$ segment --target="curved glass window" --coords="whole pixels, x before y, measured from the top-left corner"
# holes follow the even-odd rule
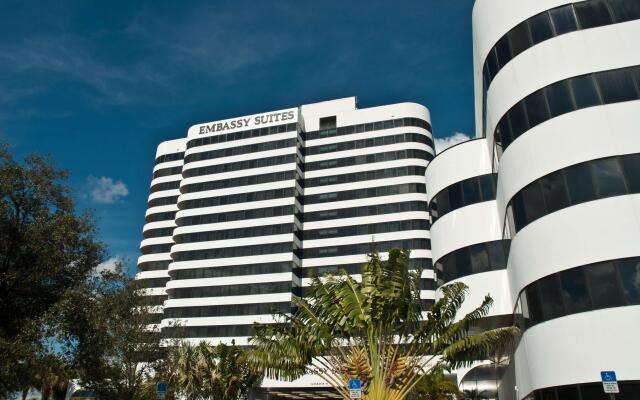
[[[144,232],[143,231],[143,236],[145,239],[150,238],[164,237],[168,237],[172,236],[173,231],[175,227],[168,227],[166,228],[161,228],[148,230]]]
[[[411,202],[393,203],[389,203],[376,205],[346,208],[312,212],[306,212],[303,216],[305,222],[320,221],[347,218],[352,218],[365,216],[389,214],[414,211],[419,212],[428,212],[428,206],[426,201],[409,201]]]
[[[304,196],[304,204],[322,203],[378,197],[387,196],[410,193],[426,193],[426,184],[410,183],[412,184],[406,184],[359,189]]]
[[[164,301],[168,299],[168,295],[150,295],[148,296],[144,295],[146,296],[141,296],[140,301],[141,305],[150,306],[154,306],[163,305]]]
[[[279,198],[292,197],[294,196],[294,188],[284,188],[257,192],[243,193],[231,195],[199,199],[187,200],[179,203],[178,206],[181,209],[189,209],[215,206],[248,202],[252,202],[268,200]]]
[[[189,148],[211,144],[223,143],[226,142],[251,138],[292,131],[297,131],[297,123],[291,123],[289,124],[285,124],[236,132],[199,138],[188,141],[187,148]]]
[[[443,284],[462,277],[474,274],[486,272],[506,269],[510,245],[510,240],[499,240],[488,242],[475,244],[449,253],[439,259],[434,266],[437,278]]]
[[[284,313],[291,312],[291,302],[280,302],[278,303],[235,304],[229,305],[207,306],[164,308],[164,318],[188,318],[211,317],[251,315],[260,315],[271,314],[275,311]]]
[[[193,168],[184,170],[183,175],[184,178],[235,171],[249,169],[260,168],[296,162],[296,154],[288,154],[286,155],[255,159],[215,165],[205,167]]]
[[[175,153],[165,154],[160,156],[155,159],[155,163],[156,165],[160,163],[173,161],[182,160],[184,157],[184,152],[177,152],[179,153]]]
[[[188,261],[236,257],[251,256],[268,254],[287,253],[293,250],[293,242],[285,242],[283,243],[274,243],[248,246],[230,247],[201,250],[194,250],[182,251],[172,254],[173,261]]]
[[[175,219],[176,211],[171,211],[173,212],[165,212],[149,214],[145,219],[146,222],[155,222]]]
[[[167,266],[173,261],[171,260],[164,260],[160,261],[153,261],[140,263],[138,266],[139,271],[148,271],[161,270],[165,270],[169,267]]]
[[[470,178],[455,183],[443,189],[434,196],[430,204],[430,211],[433,224],[437,219],[450,212],[468,205],[491,200],[495,200],[496,196],[497,174],[488,174]]]
[[[411,158],[430,161],[433,157],[433,155],[427,151],[416,149],[407,149],[405,150],[393,151],[387,152],[361,155],[352,157],[348,157],[305,163],[304,168],[305,171],[309,171],[350,166],[374,163],[401,160]]]
[[[213,231],[200,232],[181,234],[174,237],[175,243],[188,243],[210,241],[265,236],[287,234],[293,233],[293,226],[292,222],[287,224],[283,224],[256,226],[232,229],[228,229]]]
[[[141,288],[164,288],[166,284],[166,283],[171,279],[167,277],[164,277],[160,278],[152,278],[142,279],[136,280],[136,282],[139,286]]]
[[[290,292],[292,288],[292,281],[283,281],[281,282],[251,283],[252,284],[239,284],[216,286],[196,287],[167,289],[170,299],[193,298],[232,296],[237,296],[278,293]]]
[[[609,104],[640,99],[640,66],[623,68],[586,74],[559,81],[530,94],[508,110],[498,123],[494,134],[496,143],[504,150],[514,141],[532,128],[546,121],[563,114],[593,106]]]
[[[216,223],[244,220],[256,219],[274,217],[289,215],[293,215],[293,206],[281,206],[277,207],[270,207],[235,211],[220,213],[192,216],[177,218],[176,223],[180,226],[185,226]]]
[[[153,185],[150,190],[150,193],[153,193],[159,191],[178,189],[180,185],[180,181],[178,180],[179,181],[164,182]]]
[[[331,128],[308,132],[303,133],[303,140],[312,140],[322,138],[340,136],[357,133],[367,132],[371,131],[401,127],[419,127],[431,132],[431,126],[429,122],[418,118],[406,117],[408,118],[403,118],[352,125],[335,128]]]
[[[549,275],[530,284],[523,289],[519,296],[514,317],[516,322],[523,331],[534,325],[553,319],[578,313],[608,308],[640,304],[640,257],[634,257],[596,263],[573,268]]]
[[[297,140],[294,138],[290,139],[287,139],[247,145],[228,148],[195,153],[187,155],[185,159],[185,163],[213,159],[218,158],[235,156],[245,154],[267,151],[291,147],[295,147]]]
[[[423,134],[415,133],[403,133],[405,134],[392,135],[358,140],[345,142],[333,143],[324,145],[314,146],[303,148],[304,155],[313,155],[366,148],[373,147],[390,145],[400,143],[404,143],[413,142],[425,144],[432,148],[433,148],[433,140],[429,137]]]
[[[303,181],[304,187],[310,187],[332,185],[365,181],[400,177],[405,176],[425,176],[426,167],[414,166],[406,166],[404,167],[380,169],[346,174],[325,176],[314,178],[308,178]]]
[[[500,70],[510,61],[524,51],[544,41],[570,32],[640,19],[640,6],[636,0],[588,0],[558,7],[540,13],[522,22],[501,37],[489,53],[483,65],[483,78],[485,91]]]
[[[541,389],[535,391],[525,398],[533,400],[603,400],[608,399],[609,395],[605,394],[601,382],[594,382],[590,383],[585,383],[553,387]],[[616,399],[621,400],[631,400],[640,399],[640,381],[619,381],[618,385],[620,393],[616,395]]]
[[[174,243],[169,243],[167,244],[158,244],[145,246],[141,248],[141,253],[144,255],[150,254],[154,254],[169,253],[173,244]]]
[[[617,156],[593,160],[568,167],[551,173],[529,184],[513,196],[509,204],[508,218],[511,230],[514,234],[532,222],[544,216],[573,205],[604,198],[627,194],[640,193],[640,153]]]
[[[361,274],[362,272],[364,263],[354,263],[350,264],[326,265],[321,266],[307,267],[302,268],[302,278],[309,278],[315,276],[321,276],[327,273],[334,273],[340,270],[344,270],[350,274]],[[429,258],[410,258],[408,265],[408,269],[413,270],[419,269],[422,270],[428,270],[432,269],[432,260]]]
[[[177,201],[178,197],[179,196],[168,196],[170,197],[165,197],[157,198],[153,199],[148,202],[148,207],[154,207],[168,205],[175,205]]]
[[[321,239],[339,237],[365,235],[372,235],[382,233],[402,231],[413,230],[428,230],[429,226],[426,220],[418,219],[420,220],[408,220],[394,221],[378,223],[325,228],[308,230],[303,231],[303,239],[308,240]]]
[[[280,172],[246,176],[235,178],[211,181],[189,184],[181,187],[181,193],[189,193],[212,190],[223,189],[233,187],[245,186],[290,180],[295,179],[295,170]]]
[[[168,176],[173,175],[178,175],[182,173],[182,166],[176,166],[178,167],[173,167],[160,169],[155,171],[153,174],[153,179],[160,177]]]
[[[277,273],[291,272],[297,267],[291,262],[273,262],[275,263],[252,264],[224,266],[217,266],[206,268],[180,269],[168,271],[173,280],[199,279],[208,278],[212,278],[247,275],[253,275]]]

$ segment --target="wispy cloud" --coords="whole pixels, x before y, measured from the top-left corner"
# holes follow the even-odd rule
[[[113,204],[119,201],[123,197],[127,196],[129,193],[127,186],[121,181],[115,181],[114,179],[107,177],[98,177],[90,176],[87,178],[87,182],[89,189],[89,193],[92,201],[99,204]]]
[[[452,136],[441,138],[436,138],[434,142],[436,153],[436,155],[448,148],[471,139],[471,137],[464,133],[456,132]]]
[[[96,273],[99,274],[103,272],[115,272],[117,268],[118,265],[123,263],[122,259],[118,257],[112,257],[101,263],[96,267]]]

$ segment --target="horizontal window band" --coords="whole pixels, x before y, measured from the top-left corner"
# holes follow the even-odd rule
[[[173,243],[168,243],[166,244],[155,244],[143,246],[140,250],[143,255],[155,254],[168,253],[171,251],[171,247],[173,246]]]
[[[323,138],[347,135],[357,133],[367,132],[386,129],[390,129],[400,127],[419,127],[431,132],[432,130],[430,123],[422,119],[409,117],[405,118],[393,119],[368,123],[353,125],[308,132],[303,133],[303,138],[305,141]]]
[[[401,150],[362,155],[311,162],[304,163],[304,171],[310,171],[359,165],[401,160],[413,158],[428,161],[433,160],[433,155],[427,151],[416,149],[404,149],[406,150]]]
[[[303,215],[304,222],[323,221],[328,220],[369,216],[408,212],[428,212],[428,206],[426,201],[410,201],[399,203],[389,203],[377,205],[365,206],[330,210],[326,211],[306,212]]]
[[[167,285],[165,284],[171,279],[167,277],[163,277],[161,278],[148,278],[138,279],[135,281],[139,288],[144,288],[142,289],[151,288],[159,288],[157,287],[163,288]]]
[[[303,240],[323,239],[348,236],[372,235],[392,232],[416,230],[429,230],[429,223],[424,219],[415,219],[413,220],[406,220],[356,225],[308,230],[303,230],[302,233]]]
[[[166,227],[168,228],[163,228],[151,229],[143,232],[143,237],[146,239],[150,238],[165,237],[171,237],[173,233],[173,231],[175,227]]]
[[[345,142],[341,142],[324,145],[315,146],[311,146],[303,148],[303,155],[307,156],[359,149],[397,144],[402,143],[421,143],[433,148],[433,140],[424,134],[414,133],[405,133],[393,135],[383,136],[375,138],[370,138]]]
[[[150,190],[150,193],[154,193],[160,191],[164,191],[169,190],[178,189],[180,185],[180,180],[175,181],[158,183],[152,186]]]
[[[240,155],[279,149],[294,147],[297,145],[297,140],[293,138],[291,139],[286,139],[240,146],[228,148],[195,153],[187,155],[185,159],[185,164],[191,162],[207,160]]]
[[[525,399],[546,400],[601,400],[606,396],[603,391],[603,385],[601,381],[596,382],[584,383],[551,387],[536,390],[529,394]],[[625,381],[617,381],[620,394],[615,398],[632,399],[640,399],[640,380],[627,380]]]
[[[337,175],[318,177],[305,179],[304,184],[304,188],[358,182],[370,180],[374,180],[392,178],[406,176],[419,176],[424,177],[426,169],[426,167],[414,166],[403,166],[405,167],[389,168]]]
[[[155,165],[166,162],[181,160],[184,158],[184,152],[179,152],[175,153],[165,154],[160,156],[155,159]]]
[[[163,310],[165,318],[191,318],[214,317],[239,316],[250,315],[271,315],[275,312],[290,313],[292,309],[292,302],[279,302],[277,303],[265,303],[243,304],[220,305],[212,306],[180,307],[170,307]]]
[[[167,289],[170,299],[201,298],[212,297],[235,296],[257,295],[264,294],[287,293],[291,293],[292,289],[292,281],[286,281],[282,282],[271,282],[261,283],[239,284],[215,286],[180,288],[175,288]]]
[[[212,231],[188,233],[177,235],[173,238],[176,244],[223,240],[254,237],[269,236],[273,235],[290,234],[294,231],[294,223],[288,223],[286,224],[265,225],[257,226],[252,226],[243,228],[227,229]]]
[[[530,94],[510,108],[499,121],[494,132],[495,141],[504,151],[519,137],[538,125],[555,117],[579,110],[595,106],[612,104],[640,99],[640,66],[622,68],[597,72],[577,76],[556,82]]]
[[[177,167],[172,167],[160,169],[156,170],[153,174],[152,178],[155,179],[160,177],[183,174],[182,173],[182,166],[175,166]]]
[[[595,200],[616,196],[640,193],[640,153],[596,159],[570,166],[551,173],[530,183],[514,195],[509,203],[507,215],[511,230],[515,234],[529,224],[540,218],[560,210],[576,205]]]
[[[412,193],[426,193],[426,185],[418,183],[412,183],[408,184],[405,184],[359,189],[304,196],[304,204],[323,203],[350,200],[361,199]]]
[[[252,336],[256,333],[253,324],[248,324],[246,325],[207,326],[172,327],[162,328],[162,333],[165,337],[186,338],[209,338],[232,337],[243,337]]]
[[[394,248],[414,250],[430,250],[431,244],[429,239],[405,239],[403,240],[398,240],[375,242],[322,247],[305,249],[303,251],[303,255],[305,259],[326,257],[331,257],[361,254],[367,254],[375,252],[387,252]]]
[[[144,272],[144,271],[167,270],[169,265],[172,261],[173,260],[164,260],[160,261],[153,261],[143,262],[139,264],[138,265],[138,270]]]
[[[168,271],[173,280],[201,279],[208,278],[233,277],[234,276],[255,275],[279,273],[286,273],[295,272],[298,268],[295,263],[288,261],[283,262],[278,262],[255,264],[250,264],[226,266],[214,266],[206,268],[180,269]]]
[[[174,220],[175,219],[176,211],[172,211],[170,212],[166,212],[154,213],[150,214],[145,217],[145,221],[148,223],[155,222],[170,220]]]
[[[435,269],[438,280],[443,284],[463,277],[479,273],[506,269],[510,246],[510,240],[499,240],[489,242],[479,243],[456,250],[445,255],[435,262]]]
[[[183,194],[203,191],[224,189],[234,187],[247,186],[268,183],[290,180],[294,179],[296,176],[296,171],[290,170],[292,171],[287,171],[247,176],[235,178],[223,179],[185,185],[180,188]]]
[[[576,3],[572,3],[544,11],[520,23],[500,38],[488,54],[483,65],[483,78],[484,90],[486,91],[497,74],[503,68],[513,59],[526,50],[540,43],[555,37],[571,32],[640,19],[640,6],[637,1],[629,0],[589,0]]]
[[[164,302],[168,299],[168,295],[145,295],[140,297],[140,305],[145,306],[162,306]]]
[[[440,218],[450,212],[469,205],[496,199],[497,174],[487,174],[479,176],[472,177],[448,186],[437,193],[430,202],[430,210],[432,223],[434,223]]]
[[[153,207],[169,205],[175,205],[177,202],[178,196],[167,196],[169,197],[164,197],[156,198],[149,200],[148,205],[149,208]]]
[[[344,264],[312,267],[302,268],[302,278],[310,278],[315,276],[320,277],[327,273],[333,274],[340,270],[344,270],[349,274],[361,274],[366,263],[354,263],[350,264]],[[432,269],[432,260],[428,258],[411,258],[408,264],[408,268],[413,270],[417,269],[424,270],[428,270]]]
[[[254,209],[242,210],[228,212],[194,216],[182,217],[177,219],[176,222],[178,226],[187,226],[203,224],[209,224],[245,220],[276,217],[291,215],[294,213],[294,206],[289,205],[287,206],[279,206]]]
[[[549,275],[526,286],[520,293],[514,314],[514,320],[523,332],[527,329],[540,323],[578,313],[617,307],[640,305],[640,257],[633,257],[601,262],[580,266]]]
[[[285,242],[281,243],[274,243],[249,246],[228,247],[202,250],[197,250],[179,251],[172,254],[172,258],[177,262],[184,261],[202,260],[222,258],[240,257],[273,254],[293,252],[295,246],[293,242]]]
[[[178,206],[181,210],[216,206],[233,204],[249,202],[262,201],[283,198],[294,197],[295,193],[295,188],[284,188],[282,189],[276,189],[257,192],[242,193],[238,194],[200,199],[186,200],[179,203]]]
[[[284,133],[298,130],[298,126],[297,123],[290,123],[288,124],[284,124],[268,127],[258,128],[224,134],[210,136],[189,140],[187,143],[187,149],[205,145],[221,143],[271,135],[273,134]]]
[[[285,155],[248,160],[246,160],[223,164],[219,164],[210,166],[187,169],[182,174],[184,178],[229,172],[249,169],[260,168],[296,162],[296,154],[289,154]]]

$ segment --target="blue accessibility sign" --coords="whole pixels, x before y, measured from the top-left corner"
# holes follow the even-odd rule
[[[349,389],[352,390],[356,390],[361,389],[361,383],[360,379],[350,379],[349,382]]]
[[[600,371],[602,382],[617,382],[617,378],[615,372],[613,371]]]

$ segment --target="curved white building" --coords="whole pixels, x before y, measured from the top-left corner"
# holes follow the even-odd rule
[[[445,282],[455,277],[470,285],[473,299],[488,292],[498,301],[492,317],[510,312],[523,332],[501,386],[501,398],[583,400],[606,399],[600,380],[600,371],[616,371],[621,392],[618,398],[640,399],[640,367],[637,340],[640,325],[640,125],[640,0],[590,0],[575,2],[563,0],[476,0],[473,14],[475,92],[476,96],[477,139],[449,149],[436,157],[427,169],[428,193],[432,215],[433,259]],[[510,243],[506,268],[481,251],[480,243],[496,243]],[[472,183],[494,175],[496,182],[494,197],[483,195],[483,187]]]

